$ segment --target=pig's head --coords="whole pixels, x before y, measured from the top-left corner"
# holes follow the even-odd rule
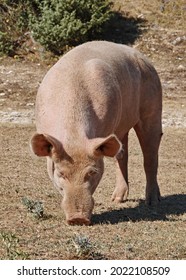
[[[117,137],[113,134],[105,138],[88,139],[82,148],[74,146],[70,146],[66,149],[64,149],[63,144],[53,137],[46,134],[36,134],[31,138],[31,146],[34,153],[38,156],[42,156],[47,157],[47,167],[49,175],[54,184],[63,196],[62,204],[66,217],[67,223],[72,225],[75,224],[84,224],[89,225],[91,220],[92,211],[94,206],[94,201],[92,196],[102,176],[104,170],[103,157],[105,156],[112,157],[116,156],[121,149],[121,144]]]

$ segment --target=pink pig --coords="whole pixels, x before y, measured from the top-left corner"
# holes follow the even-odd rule
[[[134,49],[127,46],[104,41],[94,41],[80,45],[67,53],[48,71],[39,88],[36,101],[36,122],[37,132],[31,139],[32,150],[38,156],[47,157],[47,170],[52,181],[63,197],[62,204],[68,224],[90,225],[94,205],[93,194],[102,176],[104,169],[103,157],[116,157],[116,186],[112,196],[112,201],[119,202],[126,200],[129,191],[127,166],[128,158],[128,133],[131,128],[135,129],[138,138],[142,149],[144,160],[144,167],[146,175],[146,204],[156,204],[160,199],[160,193],[157,181],[158,151],[162,133],[161,117],[162,111],[162,93],[161,84],[157,72],[144,56]]]

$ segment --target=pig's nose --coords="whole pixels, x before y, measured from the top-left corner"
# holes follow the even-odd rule
[[[70,225],[88,225],[86,226],[90,225],[91,221],[87,218],[81,217],[73,217],[69,219],[68,218],[67,223]]]

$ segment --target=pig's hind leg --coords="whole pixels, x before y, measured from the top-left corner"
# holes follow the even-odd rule
[[[156,119],[156,120],[148,119],[150,120],[141,121],[134,127],[140,143],[143,154],[144,160],[144,166],[146,177],[146,204],[151,205],[156,205],[160,199],[160,192],[157,180],[158,160],[158,152],[161,138],[162,134],[161,121]]]

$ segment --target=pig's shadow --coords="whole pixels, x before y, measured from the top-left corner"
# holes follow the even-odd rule
[[[134,208],[125,208],[124,203],[122,208],[114,210],[108,211],[98,214],[94,214],[92,218],[92,224],[116,224],[127,221],[137,222],[140,221],[157,221],[155,220],[171,221],[178,220],[174,217],[171,217],[171,215],[180,215],[186,213],[186,194],[178,194],[176,195],[172,195],[163,197],[160,203],[157,208],[153,208],[146,206],[144,200],[139,200],[139,205]]]

